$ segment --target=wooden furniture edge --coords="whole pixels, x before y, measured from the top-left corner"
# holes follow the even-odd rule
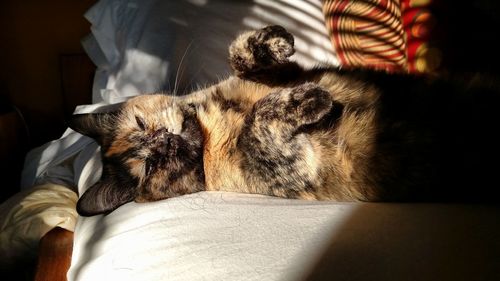
[[[70,265],[73,246],[73,232],[67,230],[59,227],[55,227],[43,236],[40,241],[37,264],[36,267],[34,281],[66,281],[67,279],[66,275]]]

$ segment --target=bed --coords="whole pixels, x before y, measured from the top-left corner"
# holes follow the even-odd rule
[[[0,206],[0,260],[5,268],[24,256],[38,256],[35,280],[372,280],[498,280],[500,275],[500,228],[498,221],[500,209],[492,205],[422,204],[315,202],[283,199],[259,195],[222,192],[202,192],[146,204],[128,203],[110,214],[91,217],[79,217],[74,210],[78,196],[99,179],[101,166],[98,147],[95,142],[68,129],[60,138],[31,151],[26,158],[22,182],[22,191]],[[84,15],[92,25],[90,35],[81,41],[88,55],[97,67],[92,95],[92,104],[77,106],[75,113],[93,112],[106,109],[135,95],[160,91],[182,94],[217,81],[230,73],[226,58],[227,46],[240,31],[280,23],[295,35],[297,53],[292,58],[306,65],[315,65],[319,61],[335,65],[359,64],[359,55],[346,51],[352,37],[332,39],[334,32],[347,31],[352,22],[331,22],[331,9],[355,13],[367,8],[335,5],[347,1],[273,1],[269,0],[237,1],[186,0],[181,1],[140,1],[100,0]],[[368,66],[392,71],[401,68],[410,69],[417,64],[392,55],[401,51],[396,43],[373,56],[362,59]],[[392,1],[373,1],[381,5],[395,5]],[[396,24],[392,30],[403,29],[403,25]],[[353,40],[359,44],[367,44],[362,40]]]

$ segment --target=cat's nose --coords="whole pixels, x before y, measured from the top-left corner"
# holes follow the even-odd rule
[[[177,155],[178,147],[179,143],[178,140],[178,136],[168,132],[163,135],[163,139],[161,149],[164,155],[167,155],[171,157]]]
[[[155,131],[151,134],[151,139],[155,140],[161,138],[163,138],[165,134],[168,134],[168,132],[166,128],[163,128],[159,129]]]

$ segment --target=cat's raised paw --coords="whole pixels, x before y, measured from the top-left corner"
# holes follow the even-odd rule
[[[284,63],[295,52],[294,47],[294,39],[292,35],[286,31],[286,29],[278,25],[271,26],[268,26],[258,31],[252,36],[248,37],[248,45],[254,56],[257,60],[267,64],[272,63],[273,60],[279,63]]]
[[[277,25],[273,25],[257,30],[244,33],[237,38],[231,45],[229,49],[230,63],[236,74],[241,75],[257,72],[264,69],[268,69],[275,65],[287,63],[290,56],[294,54],[294,37],[282,27]]]

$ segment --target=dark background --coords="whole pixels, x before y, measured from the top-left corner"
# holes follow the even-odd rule
[[[65,129],[64,118],[72,112],[77,104],[89,103],[91,99],[91,84],[95,67],[85,54],[79,41],[90,32],[90,25],[83,15],[97,0],[54,0],[50,1],[30,0],[1,0],[0,5],[0,36],[1,40],[0,49],[0,109],[0,196],[0,203],[19,190],[20,173],[26,152],[30,149],[60,137]]]

